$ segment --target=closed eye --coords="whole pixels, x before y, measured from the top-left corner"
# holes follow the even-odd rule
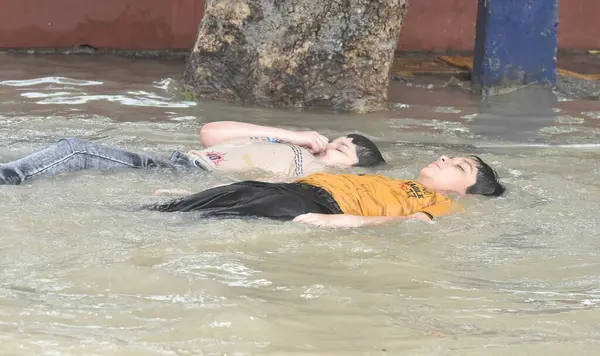
[[[456,165],[457,168],[464,172],[466,172],[464,168],[460,165]]]

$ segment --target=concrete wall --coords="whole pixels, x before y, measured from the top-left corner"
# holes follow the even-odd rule
[[[204,0],[0,0],[0,47],[6,48],[57,47],[68,47],[85,44],[101,48],[134,49],[175,49],[190,48],[195,39],[197,25],[203,16]],[[399,50],[412,51],[455,50],[472,51],[475,31],[476,0],[413,0],[399,39]],[[596,18],[600,11],[600,0],[569,0],[560,3],[559,47],[569,49],[600,49],[600,22]]]

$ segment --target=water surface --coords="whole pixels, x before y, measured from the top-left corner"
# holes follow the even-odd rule
[[[0,162],[13,160],[71,135],[166,158],[172,150],[199,148],[198,131],[204,123],[217,120],[239,120],[299,129],[317,129],[332,137],[357,130],[378,140],[389,164],[374,170],[360,170],[413,179],[421,167],[442,154],[478,153],[497,169],[510,190],[500,199],[467,198],[467,212],[426,225],[418,222],[350,230],[332,230],[264,220],[200,221],[183,214],[136,212],[131,208],[165,198],[152,195],[159,188],[204,189],[221,183],[251,177],[247,174],[181,174],[159,171],[84,172],[28,181],[19,186],[0,186],[0,355],[415,355],[591,355],[597,352],[600,336],[600,282],[598,198],[600,103],[591,101],[560,101],[532,126],[513,120],[509,131],[516,135],[495,136],[502,124],[485,118],[465,89],[429,79],[410,84],[394,82],[389,94],[394,110],[365,116],[252,108],[212,102],[193,103],[174,98],[167,89],[180,77],[183,63],[101,57],[17,57],[0,54]]]

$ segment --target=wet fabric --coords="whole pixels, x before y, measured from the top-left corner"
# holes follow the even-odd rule
[[[0,165],[0,184],[10,184],[17,185],[28,179],[38,176],[50,176],[70,172],[74,172],[91,169],[100,170],[110,170],[124,168],[144,169],[159,168],[181,168],[204,169],[198,161],[178,151],[173,152],[169,161],[157,159],[153,157],[95,143],[87,140],[75,138],[60,139],[56,144],[15,161]]]
[[[234,171],[257,169],[287,176],[298,177],[323,170],[325,166],[312,154],[306,149],[289,143],[275,142],[271,139],[256,139],[244,139],[220,143],[200,150],[193,150],[186,152],[187,155],[201,162],[207,170]]]
[[[341,210],[331,195],[321,188],[299,183],[272,183],[253,181],[243,181],[237,183],[213,188],[165,203],[152,205],[144,207],[145,210],[152,210],[164,212],[198,212],[207,217],[240,217],[244,216],[263,217],[281,220],[291,220],[299,215],[307,213],[334,214],[342,214]]]
[[[316,173],[296,180],[296,182],[313,185],[322,188],[331,194],[345,214],[368,216],[407,216],[419,212],[425,213],[431,218],[448,214],[460,210],[460,206],[447,196],[436,192],[415,181],[409,180],[400,180],[378,175],[365,175]]]

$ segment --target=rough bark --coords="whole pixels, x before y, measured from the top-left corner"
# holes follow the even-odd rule
[[[389,75],[403,18],[407,11],[408,0],[207,0],[205,15],[199,27],[197,40],[187,60],[184,76],[185,89],[200,98],[232,101],[280,107],[326,107],[344,111],[369,112],[386,107]]]

